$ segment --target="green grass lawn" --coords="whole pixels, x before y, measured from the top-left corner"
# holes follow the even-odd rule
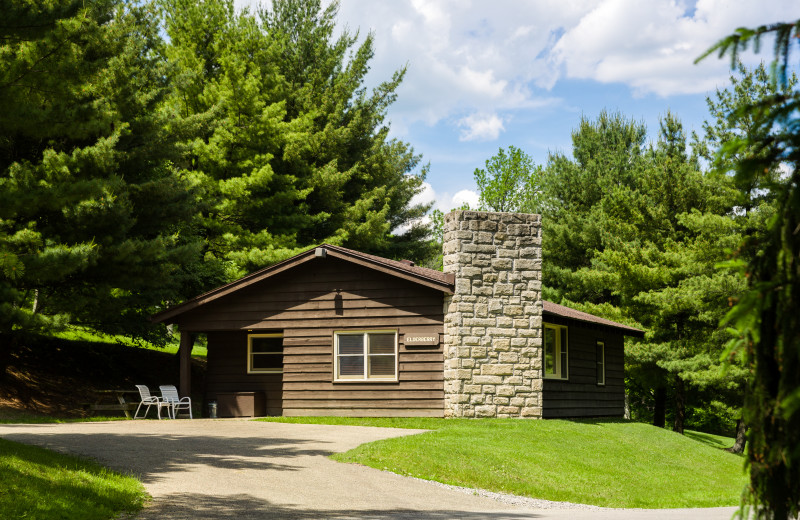
[[[55,337],[68,340],[79,341],[86,341],[100,343],[107,343],[111,342],[128,346],[148,349],[173,354],[177,353],[179,348],[179,335],[175,334],[172,341],[163,347],[158,347],[146,342],[136,342],[126,336],[118,335],[110,335],[99,332],[83,327],[74,326],[63,331],[51,334]],[[201,340],[196,342],[192,350],[192,357],[207,358],[207,346],[203,336]]]
[[[92,462],[57,453],[41,448],[0,439],[0,518],[6,519],[47,520],[53,519],[66,520],[104,520],[118,517],[120,512],[135,512],[141,509],[147,497],[142,485],[137,479],[113,472]]]
[[[543,420],[537,421],[484,419],[480,420],[409,418],[268,418],[272,421],[431,429],[429,433],[369,443],[348,452],[331,456],[334,460],[360,464],[397,473],[459,486],[484,489],[549,500],[582,503],[608,507],[651,508],[704,507],[739,505],[742,490],[746,483],[742,458],[694,439],[645,424],[618,420]]]

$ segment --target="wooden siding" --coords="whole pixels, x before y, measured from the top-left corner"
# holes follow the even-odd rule
[[[605,416],[622,417],[624,413],[624,381],[623,336],[606,328],[581,325],[576,321],[545,316],[544,322],[568,326],[568,340],[569,344],[568,363],[568,381],[545,379],[543,383],[543,418],[569,417],[596,417]],[[595,345],[598,340],[605,342],[605,370],[606,384],[602,386],[596,384],[596,372]]]
[[[247,374],[247,333],[238,331],[218,331],[207,333],[208,345],[206,387],[205,396],[207,400],[216,400],[219,392],[261,392],[265,394],[267,415],[281,415],[282,405],[281,374]]]
[[[442,334],[443,330],[443,295],[440,291],[331,257],[314,260],[181,315],[177,321],[182,330],[208,332],[208,370],[207,399],[212,399],[219,391],[263,391],[267,395],[267,414],[301,415],[398,416],[442,416],[444,399]],[[339,330],[369,330],[390,329],[399,331],[398,382],[333,382],[333,332]],[[247,332],[281,332],[284,336],[284,374],[247,374]],[[403,337],[406,330],[440,335],[439,344],[434,346],[404,346]]]

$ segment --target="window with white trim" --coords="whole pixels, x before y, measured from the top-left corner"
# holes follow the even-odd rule
[[[247,373],[283,373],[283,335],[279,333],[272,333],[270,334],[248,334],[247,358],[248,360]]]
[[[544,377],[555,379],[568,379],[568,328],[565,326],[544,323]]]
[[[335,355],[335,364],[334,381],[356,381],[360,380],[381,381],[397,381],[397,331],[391,330],[376,330],[374,331],[342,331],[334,333]]]
[[[604,341],[597,340],[596,345],[596,363],[597,385],[605,385],[605,374]]]

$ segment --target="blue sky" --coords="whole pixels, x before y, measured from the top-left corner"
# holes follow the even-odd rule
[[[367,83],[374,86],[405,65],[409,68],[394,105],[389,109],[392,136],[410,143],[430,166],[425,192],[418,198],[446,211],[465,201],[477,202],[473,172],[500,148],[514,145],[526,151],[538,165],[546,162],[548,151],[570,152],[570,134],[583,115],[592,118],[604,109],[619,111],[646,124],[652,139],[657,133],[659,117],[670,110],[681,118],[687,131],[700,130],[707,113],[705,97],[729,84],[729,61],[710,57],[696,66],[693,62],[704,50],[737,27],[800,19],[800,1],[794,0],[551,0],[340,0],[339,25],[364,34],[371,30],[375,38],[375,53]],[[751,54],[742,56],[746,64],[755,65],[760,59]],[[770,48],[767,44],[760,56],[768,60]]]

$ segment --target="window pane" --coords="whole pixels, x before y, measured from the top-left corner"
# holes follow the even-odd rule
[[[395,377],[395,355],[374,355],[369,357],[369,375],[372,377]]]
[[[338,375],[339,378],[364,378],[364,360],[363,356],[340,356],[338,359],[339,374]]]
[[[363,334],[338,334],[338,354],[363,354],[364,350],[363,346],[364,336]]]
[[[560,377],[566,379],[568,376],[568,355],[567,332],[567,328],[560,328],[560,358],[561,356],[560,365]]]
[[[283,354],[264,354],[254,353],[252,357],[251,366],[251,370],[279,370],[283,368]]]
[[[545,373],[550,374],[556,374],[555,360],[556,340],[556,332],[554,329],[546,327],[544,331],[544,343],[545,365]]]
[[[395,354],[395,333],[372,333],[368,334],[369,344],[369,354]]]
[[[255,353],[264,352],[282,352],[283,348],[283,337],[250,337],[251,345],[251,352]]]

